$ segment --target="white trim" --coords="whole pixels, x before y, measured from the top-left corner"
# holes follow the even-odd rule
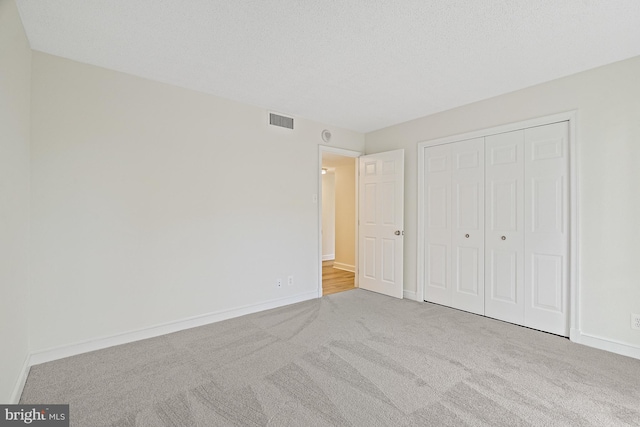
[[[565,113],[568,117],[569,123],[569,191],[570,191],[569,218],[570,222],[569,227],[569,271],[570,337],[572,330],[580,330],[580,308],[579,304],[581,291],[580,286],[579,269],[579,217],[578,213],[579,205],[578,196],[579,192],[578,183],[578,171],[577,116],[577,110]]]
[[[335,262],[334,261],[333,268],[350,272],[355,273],[355,266],[337,262]]]
[[[359,229],[360,231],[359,222],[359,194],[360,166],[360,162],[356,160],[355,165],[355,183],[354,181],[355,189],[355,216],[354,220],[355,224],[355,240],[354,245],[355,251],[354,255],[355,265],[354,271],[355,275],[354,280],[354,285],[357,289],[359,286],[359,276],[358,272],[359,252]],[[360,154],[364,156],[364,153]]]
[[[345,149],[334,147],[323,145],[319,145],[319,149],[320,153],[325,152],[331,153],[342,156],[356,158],[362,156],[364,153],[360,151]],[[320,156],[320,165],[322,160]]]
[[[418,181],[417,186],[417,245],[416,254],[417,258],[416,297],[418,301],[424,301],[424,291],[425,281],[424,272],[425,266],[424,259],[425,255],[424,240],[423,236],[425,235],[424,224],[423,220],[425,211],[424,202],[424,160],[426,146],[425,143],[418,143],[417,152],[418,163],[417,176]]]
[[[335,254],[331,254],[327,255],[323,255],[322,257],[322,261],[327,261],[334,260],[335,258]]]
[[[18,404],[24,388],[30,370],[31,364],[30,356],[27,356],[24,361],[23,365],[20,371],[20,374],[17,380],[10,398],[9,404]]]
[[[322,285],[322,263],[323,259],[322,254],[322,173],[322,153],[326,152],[348,157],[357,158],[364,154],[363,152],[322,145],[318,145],[318,189],[317,197],[318,201],[318,222],[317,226],[319,263],[318,276],[318,297],[321,298],[323,294]],[[359,216],[358,196],[356,191],[356,218],[353,220],[356,221],[355,236],[355,250],[356,268],[357,270],[358,250],[359,227],[357,225],[357,219]],[[356,162],[356,172],[355,183],[356,189],[359,188],[359,162]],[[358,276],[357,273],[353,283],[358,287]]]
[[[425,149],[428,147],[477,138],[539,126],[565,121],[569,121],[569,170],[570,214],[569,259],[569,285],[570,311],[569,316],[570,330],[579,330],[580,321],[579,308],[579,294],[580,290],[578,256],[578,202],[577,139],[576,130],[577,110],[550,115],[461,134],[425,141],[418,142],[417,147],[418,166],[417,223],[417,301],[424,301],[424,285],[425,281],[424,272],[424,239],[420,238],[424,235],[424,159]]]
[[[98,338],[77,343],[48,349],[32,353],[29,361],[31,366],[88,352],[159,336],[179,331],[209,324],[245,315],[317,298],[317,293],[313,291],[289,297],[276,299],[261,303],[234,308],[192,317],[145,328],[105,337]]]
[[[415,301],[421,301],[419,300],[418,300],[416,292],[413,291],[403,290],[403,298]]]
[[[585,334],[576,329],[571,329],[570,334],[570,340],[576,343],[602,350],[611,352],[636,359],[640,359],[640,347],[635,346],[625,343],[593,335]]]

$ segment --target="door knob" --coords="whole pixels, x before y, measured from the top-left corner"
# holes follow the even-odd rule
[[[471,236],[469,234],[465,234],[465,238],[469,238]]]
[[[506,240],[506,236],[502,236],[501,239],[502,240]]]
[[[401,233],[401,231],[399,230],[397,230],[393,233],[396,235],[400,235]]]

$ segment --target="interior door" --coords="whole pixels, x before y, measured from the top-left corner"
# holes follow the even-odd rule
[[[424,151],[425,183],[424,189],[425,211],[424,223],[426,230],[424,273],[425,281],[424,300],[479,314],[484,314],[484,137],[469,140],[429,147]]]
[[[568,121],[531,128],[525,130],[525,287],[525,326],[561,335],[568,336],[569,329],[568,318],[568,247]]]
[[[486,159],[485,172],[485,190],[487,194],[487,213],[485,232],[485,315],[494,318],[517,324],[524,324],[524,172],[524,130],[485,137],[485,155]]]
[[[424,193],[425,209],[425,216],[424,221],[426,234],[424,267],[425,273],[424,300],[448,306],[452,306],[451,253],[451,185],[452,163],[451,153],[453,144],[445,144],[427,148],[424,153],[425,181]]]
[[[463,310],[483,315],[485,311],[484,290],[484,166],[484,138],[477,138],[451,144],[452,155],[451,210],[452,214],[451,229],[451,237],[452,307]]]
[[[403,298],[403,253],[404,219],[403,215],[404,201],[404,149],[362,156],[359,159],[359,287],[368,290],[399,298]]]

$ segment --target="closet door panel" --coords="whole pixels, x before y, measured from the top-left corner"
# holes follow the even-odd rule
[[[484,137],[451,144],[452,171],[451,178],[452,200],[451,198],[452,224],[451,252],[452,260],[452,280],[453,284],[452,307],[479,314],[484,314]]]
[[[525,316],[524,325],[530,327],[561,335],[568,336],[568,255],[568,122],[562,122],[549,125],[526,129],[525,134]]]
[[[485,137],[485,189],[486,193],[485,244],[485,315],[512,323],[523,324],[524,320],[524,150],[524,132],[523,130]]]
[[[424,263],[425,269],[424,300],[431,302],[451,306],[452,296],[451,263],[451,176],[452,165],[450,145],[433,146],[426,149],[424,162],[425,168],[425,184],[424,188],[425,214],[424,222],[426,235],[425,242],[425,258]]]

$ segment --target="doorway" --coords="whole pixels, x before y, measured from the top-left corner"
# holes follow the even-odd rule
[[[321,171],[320,178],[320,252],[321,256],[320,275],[320,289],[319,296],[327,295],[357,288],[357,216],[358,212],[357,195],[357,158],[361,153],[321,146],[320,151]]]

